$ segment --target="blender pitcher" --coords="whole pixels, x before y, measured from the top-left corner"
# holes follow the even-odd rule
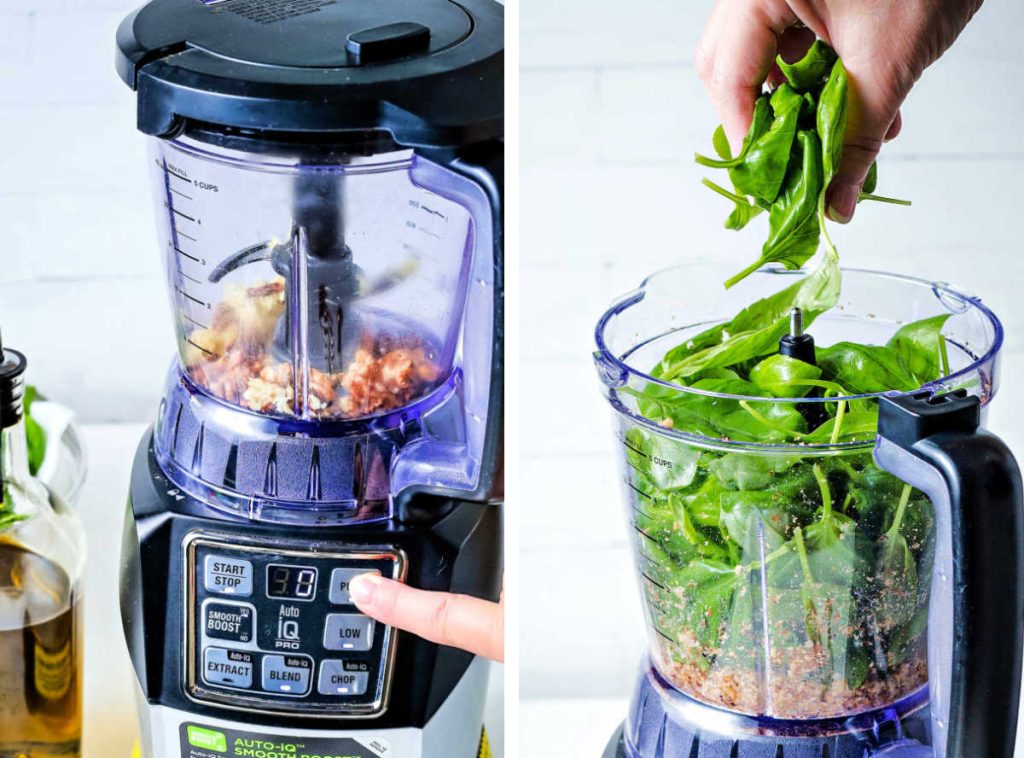
[[[313,504],[323,519],[385,517],[388,500],[428,468],[436,483],[468,488],[474,478],[482,436],[479,388],[466,388],[476,412],[456,420],[440,409],[463,384],[456,357],[467,307],[480,315],[491,306],[478,294],[471,299],[477,204],[459,176],[381,138],[332,147],[249,139],[196,128],[172,140],[150,138],[151,171],[158,226],[178,340],[179,364],[171,372],[198,401],[164,403],[157,438],[157,457],[174,481],[188,489],[200,486],[225,508],[260,511],[269,518],[284,518],[296,496]],[[241,476],[266,477],[266,471],[230,471],[230,461],[199,442],[199,429],[208,434],[216,428],[211,399],[260,416],[260,424],[285,430],[312,423],[329,428],[347,422],[347,438],[360,425],[365,429],[356,445],[324,444],[320,478],[281,476],[257,498],[237,498]],[[328,471],[356,468],[351,482],[331,482]],[[435,428],[415,445],[407,444],[427,417]],[[489,360],[490,355],[469,348],[469,360]],[[303,492],[287,493],[290,483]]]
[[[608,310],[598,323],[595,359],[613,414],[626,505],[650,648],[627,721],[607,755],[649,758],[664,756],[1011,756],[1015,737],[1021,661],[1020,621],[1024,615],[1024,534],[1019,471],[1005,445],[977,427],[996,390],[1002,326],[981,302],[944,285],[881,273],[844,270],[841,302],[815,320],[805,336],[798,318],[779,344],[783,353],[837,343],[883,344],[901,325],[933,316],[949,316],[942,328],[944,376],[918,390],[839,395],[818,390],[799,398],[781,388],[771,397],[730,393],[728,381],[698,389],[660,380],[655,368],[668,351],[806,274],[765,268],[731,291],[720,288],[727,272],[718,265],[693,265],[658,272]]]

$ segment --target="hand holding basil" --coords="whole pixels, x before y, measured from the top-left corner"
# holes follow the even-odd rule
[[[733,188],[732,192],[706,178],[703,184],[735,204],[725,223],[726,228],[739,231],[764,210],[769,213],[769,231],[759,259],[725,282],[729,288],[766,263],[777,262],[792,270],[801,268],[815,253],[824,231],[826,191],[840,164],[846,121],[848,84],[844,66],[829,47],[819,40],[815,42],[801,60],[788,64],[779,57],[777,64],[787,80],[771,92],[757,98],[751,125],[739,153],[732,157],[722,127],[717,128],[712,140],[718,159],[697,155],[695,160],[705,167],[727,169]],[[877,184],[877,166],[872,167],[860,199],[910,205],[904,201],[874,195]]]

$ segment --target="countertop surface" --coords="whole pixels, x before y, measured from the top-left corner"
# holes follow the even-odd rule
[[[78,508],[86,531],[88,551],[84,596],[85,610],[85,671],[84,758],[128,758],[137,733],[133,673],[123,640],[118,603],[120,541],[131,465],[138,444],[146,428],[143,424],[120,423],[116,424],[86,424],[81,427],[89,458],[89,473],[78,502]],[[495,756],[502,756],[503,731],[501,697],[503,678],[501,666],[493,666],[486,716]]]
[[[577,758],[600,758],[615,731],[626,715],[628,702],[626,698],[540,698],[523,700],[520,711],[520,755],[541,758],[554,758],[558,756]]]

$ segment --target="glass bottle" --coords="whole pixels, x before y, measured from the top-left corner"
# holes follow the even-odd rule
[[[84,535],[77,515],[30,473],[23,405],[25,356],[0,346],[0,755],[22,758],[76,758],[81,755],[82,711],[82,612],[80,599],[85,550]]]

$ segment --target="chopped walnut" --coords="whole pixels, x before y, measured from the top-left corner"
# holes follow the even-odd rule
[[[258,412],[296,414],[292,363],[268,360],[268,351],[277,323],[284,311],[285,280],[278,278],[272,281],[247,287],[229,285],[225,287],[225,299],[214,308],[210,327],[192,331],[183,350],[183,359],[191,377],[216,396]],[[419,345],[384,348],[380,341],[367,336],[350,363],[342,373],[328,373],[311,367],[308,380],[308,411],[323,417],[354,417],[402,407],[438,380],[440,370]]]

